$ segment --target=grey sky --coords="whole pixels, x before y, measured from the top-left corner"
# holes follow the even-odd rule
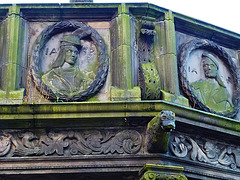
[[[105,2],[103,3],[113,2],[117,3],[122,2],[148,2],[171,10],[192,17],[229,30],[240,34],[239,9],[238,1],[234,0],[227,0],[222,1],[218,0],[200,0],[202,1],[194,0],[94,0],[95,3],[99,3]],[[42,1],[36,0],[1,0],[5,2],[0,2],[0,4],[15,3],[38,3]],[[70,0],[49,0],[45,3],[68,3]]]

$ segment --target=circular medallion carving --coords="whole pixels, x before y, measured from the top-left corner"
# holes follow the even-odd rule
[[[31,59],[31,72],[33,81],[37,89],[45,96],[51,100],[56,101],[82,101],[93,96],[101,89],[105,82],[108,74],[109,62],[107,51],[104,41],[96,30],[82,22],[70,21],[63,21],[54,24],[46,28],[37,39],[34,44]]]
[[[188,97],[192,103],[193,108],[198,107],[208,112],[214,113],[220,115],[228,117],[234,117],[238,111],[239,93],[239,72],[237,68],[230,55],[223,48],[211,41],[207,40],[195,39],[181,46],[178,60],[179,64],[178,64],[180,75],[179,73],[182,88],[184,92]]]

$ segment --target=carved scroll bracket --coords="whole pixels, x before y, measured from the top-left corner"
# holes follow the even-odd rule
[[[154,31],[155,27],[154,23],[155,22],[151,21],[155,19],[150,19],[146,17],[145,18],[143,17],[145,19],[141,20],[141,34],[150,36],[154,36],[156,33],[155,29]]]
[[[140,22],[140,30],[139,37],[138,50],[139,68],[139,72],[141,91],[141,95],[142,99],[150,100],[159,99],[160,99],[161,89],[160,77],[155,64],[154,49],[154,36],[156,35],[155,28],[155,19],[154,19],[147,17],[143,17],[143,18]]]
[[[163,165],[153,164],[146,164],[142,169],[140,172],[141,177],[140,180],[187,180],[186,176],[185,176],[182,174],[181,174],[184,169],[182,167],[172,166]]]

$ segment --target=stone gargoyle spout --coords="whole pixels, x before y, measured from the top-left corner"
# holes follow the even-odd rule
[[[151,153],[166,153],[167,151],[169,141],[170,137],[170,134],[173,129],[175,129],[175,113],[174,113],[171,111],[161,111],[158,115],[153,118],[148,124],[146,132],[146,136],[145,140],[146,146],[147,151]]]

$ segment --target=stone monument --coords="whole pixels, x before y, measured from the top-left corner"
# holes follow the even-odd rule
[[[240,179],[240,142],[239,84],[240,80],[239,63],[240,35],[148,3],[93,3],[89,1],[69,1],[72,3],[58,4],[18,4],[0,5],[0,155],[0,179],[79,179],[152,180],[187,179],[231,179],[236,180]]]

